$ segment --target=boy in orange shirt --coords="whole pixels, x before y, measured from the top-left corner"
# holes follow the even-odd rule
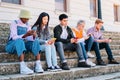
[[[94,55],[90,54],[91,46],[92,46],[93,38],[91,36],[87,36],[84,30],[85,22],[84,20],[79,20],[77,24],[77,27],[72,29],[73,32],[75,37],[76,37],[77,41],[77,43],[81,45],[82,51],[84,55],[84,56],[86,59],[86,63],[92,66],[93,66],[97,65],[95,64],[89,60],[88,59],[88,54],[90,57],[94,57]],[[85,48],[85,46],[87,50],[87,54]],[[87,55],[87,56],[86,57],[86,55]]]

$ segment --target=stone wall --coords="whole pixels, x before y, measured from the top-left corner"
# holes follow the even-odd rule
[[[7,41],[10,30],[9,32],[9,24],[4,23],[0,23],[0,52],[5,51],[5,49],[4,48]]]

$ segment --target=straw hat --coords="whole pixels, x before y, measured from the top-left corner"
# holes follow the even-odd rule
[[[23,9],[20,11],[19,18],[26,18],[30,19],[31,18],[31,14],[30,11]]]

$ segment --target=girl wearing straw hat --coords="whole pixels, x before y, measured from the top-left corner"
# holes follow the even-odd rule
[[[11,23],[10,28],[10,33],[9,40],[6,46],[6,51],[11,54],[12,53],[17,53],[17,54],[20,59],[20,73],[23,74],[32,74],[33,72],[34,71],[27,67],[27,66],[24,61],[24,54],[26,51],[30,51],[31,52],[36,56],[35,71],[36,72],[40,73],[44,71],[43,70],[40,62],[40,53],[39,55],[40,50],[40,46],[38,41],[36,40],[35,39],[36,34],[35,31],[31,30],[31,28],[29,24],[28,23],[28,22],[31,17],[31,15],[29,11],[27,10],[21,10],[19,17],[19,20],[15,20]]]

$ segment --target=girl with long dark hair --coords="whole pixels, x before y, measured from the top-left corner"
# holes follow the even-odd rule
[[[50,17],[49,16],[46,12],[42,12],[39,16],[37,20],[33,26],[33,28],[32,26],[33,30],[36,30],[38,37],[37,39],[39,40],[41,47],[41,51],[45,51],[45,54],[48,67],[48,70],[61,70],[59,66],[57,64],[57,59],[55,45],[54,47],[55,38],[51,38],[50,35],[50,33],[48,27]]]

